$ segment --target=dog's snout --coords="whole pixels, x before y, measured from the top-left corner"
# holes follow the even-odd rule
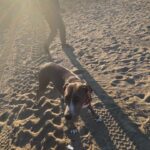
[[[71,120],[72,119],[72,115],[70,114],[66,114],[65,117],[66,120]]]

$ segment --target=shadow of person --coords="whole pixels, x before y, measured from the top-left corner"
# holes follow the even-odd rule
[[[146,149],[148,150],[148,148],[150,145],[149,139],[143,134],[141,132],[138,128],[139,127],[128,118],[128,117],[122,110],[114,101],[112,97],[110,97],[107,93],[97,82],[86,69],[82,66],[73,52],[75,49],[70,45],[65,46],[67,47],[63,47],[63,50],[66,55],[70,60],[73,65],[80,70],[84,71],[84,73],[82,75],[83,77],[92,88],[94,92],[102,103],[104,108],[107,110],[116,121],[123,130],[130,140],[134,142],[139,149]],[[84,120],[85,116],[83,119]],[[98,140],[97,142],[99,142]],[[130,130],[131,129],[133,130]]]

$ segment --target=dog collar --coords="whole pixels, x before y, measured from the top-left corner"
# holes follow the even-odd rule
[[[86,100],[82,105],[82,108],[85,108],[89,106],[91,101],[91,94],[89,93],[88,92],[89,98],[87,99]]]

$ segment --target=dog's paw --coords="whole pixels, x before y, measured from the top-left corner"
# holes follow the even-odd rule
[[[73,136],[74,135],[78,133],[78,130],[76,129],[71,129],[70,132]]]
[[[67,150],[74,150],[74,147],[73,146],[69,144],[68,146],[67,144]]]
[[[102,122],[102,118],[101,117],[97,117],[95,120],[97,123]]]

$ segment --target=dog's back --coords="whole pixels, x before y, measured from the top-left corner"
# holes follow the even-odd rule
[[[51,82],[52,82],[57,89],[58,89],[60,93],[63,93],[63,87],[66,81],[69,77],[74,76],[76,75],[74,74],[65,68],[61,66],[51,62],[45,64],[40,67],[39,78],[39,86],[38,93],[41,92],[43,92],[46,88],[50,81]]]

